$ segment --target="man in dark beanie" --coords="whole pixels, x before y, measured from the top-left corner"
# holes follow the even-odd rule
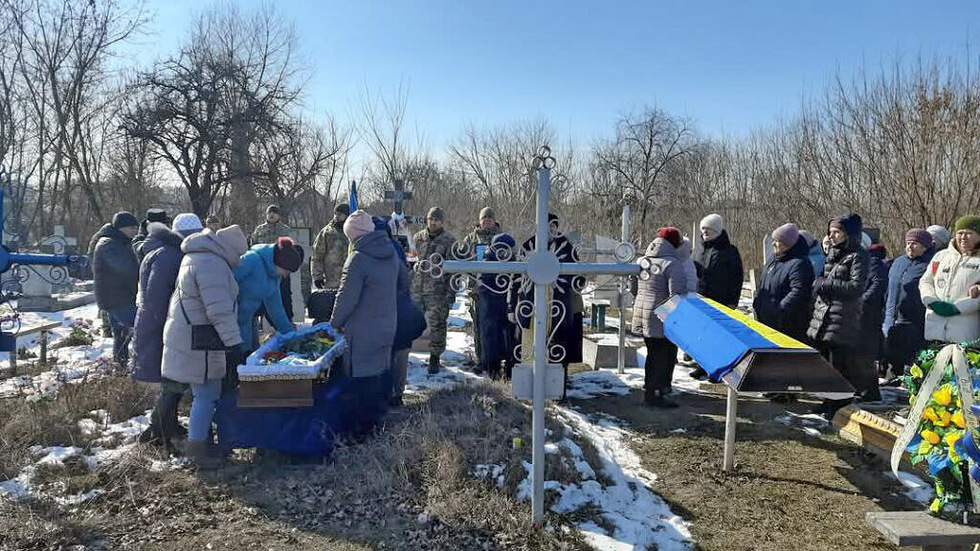
[[[139,263],[130,242],[138,232],[140,222],[134,215],[124,210],[115,214],[111,224],[100,231],[91,257],[96,298],[99,308],[106,312],[112,329],[114,361],[120,369],[125,369],[128,362],[129,353],[128,348],[136,313],[136,301],[139,273]]]
[[[275,244],[263,244],[255,245],[241,257],[240,265],[233,270],[239,287],[238,302],[238,323],[246,352],[252,352],[258,345],[255,317],[264,314],[278,333],[284,333],[293,330],[293,325],[285,310],[280,291],[280,279],[286,278],[301,267],[303,259],[302,249],[294,244],[289,237],[280,237]]]
[[[336,290],[339,286],[341,273],[348,255],[349,241],[343,231],[343,225],[349,215],[349,205],[345,203],[338,203],[334,210],[333,219],[319,231],[314,241],[310,264],[311,275],[314,287],[319,289]]]
[[[472,257],[476,260],[483,260],[483,254],[495,236],[501,233],[500,225],[496,222],[494,210],[488,206],[479,211],[478,224],[462,241],[466,249],[466,255]],[[482,341],[480,323],[481,315],[478,310],[478,303],[476,289],[470,289],[467,296],[469,300],[469,309],[473,323],[475,353],[477,358],[482,358]]]
[[[861,396],[878,392],[877,376],[872,365],[867,365],[856,351],[861,339],[862,296],[866,290],[870,266],[869,254],[861,245],[863,222],[858,214],[850,214],[828,222],[828,234],[830,248],[822,274],[816,276],[813,286],[814,303],[812,316],[807,335],[821,353],[856,389]],[[827,401],[815,410],[831,419],[838,409],[850,401]]]
[[[450,308],[455,300],[455,295],[450,285],[450,276],[443,272],[437,278],[430,273],[421,272],[415,275],[412,289],[413,299],[425,313],[430,333],[430,354],[428,370],[430,374],[437,373],[441,367],[440,358],[446,347],[447,322]],[[429,210],[427,217],[427,227],[414,236],[417,257],[421,260],[427,260],[437,253],[444,259],[450,259],[455,240],[444,228],[444,211],[439,207],[434,207]]]

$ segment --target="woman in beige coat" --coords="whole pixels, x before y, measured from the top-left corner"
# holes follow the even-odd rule
[[[980,217],[965,216],[957,220],[954,235],[948,247],[935,254],[919,283],[919,288],[922,302],[927,308],[925,316],[925,340],[955,343],[974,340],[980,337],[980,298],[970,289],[980,283]]]
[[[213,457],[208,436],[216,402],[220,396],[222,380],[226,372],[226,352],[219,350],[192,350],[192,325],[212,325],[225,346],[235,351],[239,350],[242,339],[237,321],[236,309],[238,288],[232,269],[238,265],[240,256],[248,250],[246,237],[237,224],[214,232],[207,229],[184,240],[181,246],[184,256],[181,262],[175,289],[169,304],[168,319],[164,328],[164,348],[161,372],[165,378],[191,385],[193,396],[188,433],[187,456],[197,459],[205,459]]]

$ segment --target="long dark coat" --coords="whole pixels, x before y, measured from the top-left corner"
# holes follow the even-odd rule
[[[140,265],[139,289],[133,339],[135,351],[134,379],[146,382],[160,382],[163,350],[163,335],[170,300],[176,285],[176,281],[183,255],[180,247],[185,236],[164,227],[151,233],[144,243],[155,243]]]
[[[810,320],[810,304],[814,277],[812,264],[808,257],[808,249],[805,239],[800,238],[794,246],[782,257],[773,257],[766,265],[757,286],[757,291],[753,301],[753,308],[760,322],[797,340],[805,339]]]

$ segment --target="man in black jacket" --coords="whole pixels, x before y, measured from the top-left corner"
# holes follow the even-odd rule
[[[701,295],[733,309],[737,308],[741,294],[744,275],[743,266],[738,248],[730,242],[722,217],[717,214],[710,214],[701,220],[700,225],[703,247],[695,262],[699,274],[698,291]],[[708,375],[699,365],[690,375],[700,380]]]
[[[861,393],[877,392],[877,377],[872,366],[866,365],[857,349],[861,342],[862,298],[867,288],[870,266],[870,255],[861,246],[863,224],[860,215],[850,214],[830,221],[828,225],[828,234],[831,246],[823,272],[815,279],[813,289],[814,300],[813,313],[807,335],[826,359]],[[836,411],[849,401],[828,401],[814,411],[832,418]]]
[[[114,360],[121,369],[125,369],[128,362],[128,347],[135,318],[139,271],[139,262],[131,244],[139,229],[139,222],[133,214],[122,211],[115,214],[111,225],[103,228],[93,250],[92,259],[96,298],[99,308],[107,313],[112,329]]]

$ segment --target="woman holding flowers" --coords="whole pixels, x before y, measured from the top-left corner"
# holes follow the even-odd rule
[[[951,504],[956,511],[967,499],[968,476],[966,458],[968,454],[967,431],[976,427],[967,427],[963,401],[975,396],[980,368],[980,352],[977,341],[980,336],[980,293],[975,291],[980,281],[980,216],[965,216],[956,221],[955,234],[948,247],[935,254],[920,281],[919,288],[922,302],[927,308],[925,315],[925,339],[930,343],[902,379],[912,395],[909,429],[917,431],[910,440],[901,441],[914,464],[925,462],[935,483],[937,497],[929,507],[936,515],[948,511]],[[956,364],[962,372],[964,361],[974,386],[964,394],[957,385]],[[958,364],[952,359],[954,355],[960,359]],[[935,370],[943,370],[930,377]]]

